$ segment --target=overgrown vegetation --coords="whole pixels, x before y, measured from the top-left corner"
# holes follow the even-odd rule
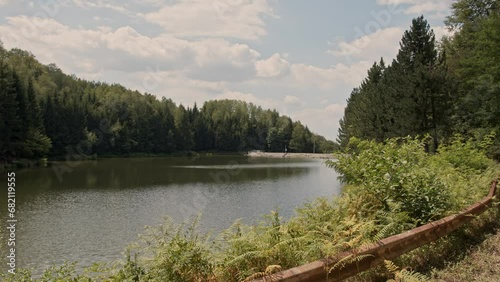
[[[500,277],[500,269],[498,265],[500,262],[500,230],[496,229],[496,234],[487,234],[486,239],[482,242],[470,248],[464,248],[467,250],[464,259],[458,262],[454,261],[447,262],[446,268],[437,270],[433,270],[430,276],[432,281],[498,281],[498,277]]]
[[[332,199],[320,198],[297,209],[296,215],[287,221],[282,221],[277,211],[265,216],[260,224],[249,226],[238,222],[217,236],[213,237],[197,233],[196,220],[191,225],[177,225],[169,220],[163,226],[148,228],[141,240],[132,246],[123,265],[110,267],[94,267],[93,272],[76,274],[72,265],[46,270],[45,276],[63,280],[73,276],[74,281],[90,281],[98,278],[105,281],[242,281],[266,275],[371,243],[386,237],[459,211],[488,194],[491,181],[500,171],[499,165],[485,156],[488,145],[495,136],[489,136],[483,140],[463,140],[458,136],[448,145],[441,145],[438,154],[428,154],[425,150],[426,138],[394,138],[382,143],[352,139],[347,150],[334,161],[327,163],[343,175],[341,179],[346,184],[341,195]],[[471,229],[466,228],[452,235],[410,253],[395,261],[399,265],[412,265],[417,272],[421,266],[434,265],[456,251],[457,246],[462,246],[477,232],[500,219],[497,209],[492,210],[476,221]],[[362,280],[386,279],[392,275],[386,270],[369,272],[355,279]],[[3,276],[3,281],[17,281],[30,278],[29,272],[24,271],[15,276]],[[395,277],[422,276],[396,269],[394,265],[387,263]],[[48,278],[40,281],[54,281]],[[343,267],[340,262],[335,267]]]

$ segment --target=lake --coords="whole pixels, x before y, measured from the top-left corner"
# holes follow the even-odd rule
[[[90,266],[94,262],[122,259],[124,250],[129,243],[136,241],[146,226],[160,225],[166,215],[178,222],[188,220],[201,212],[200,228],[202,232],[217,232],[228,227],[238,218],[249,224],[258,220],[273,209],[279,208],[280,215],[285,219],[293,215],[295,208],[317,197],[339,194],[341,187],[334,170],[326,167],[323,160],[268,158],[252,158],[241,156],[206,156],[208,157],[107,159],[77,163],[64,163],[66,171],[61,166],[20,170],[16,172],[17,236],[17,257],[18,267],[39,269],[69,261],[78,261],[78,268]],[[2,208],[1,221],[6,222],[6,209]],[[6,203],[6,188],[1,200],[4,208]],[[6,229],[2,228],[0,235],[6,236]],[[0,247],[5,251],[5,239]],[[5,262],[0,269],[5,270]]]

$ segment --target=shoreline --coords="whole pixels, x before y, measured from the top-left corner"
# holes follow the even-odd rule
[[[252,157],[258,157],[279,158],[295,158],[320,159],[336,159],[334,155],[333,154],[313,153],[287,153],[263,152],[258,152],[252,151],[254,152],[250,152],[245,156]]]
[[[251,151],[247,153],[239,152],[181,152],[165,154],[158,154],[138,153],[126,155],[96,155],[84,156],[80,159],[75,161],[81,162],[88,161],[93,161],[101,159],[105,159],[120,158],[124,159],[133,158],[177,158],[199,156],[225,156],[237,155],[251,157],[276,158],[285,158],[318,159],[332,160],[337,158],[333,154],[315,153],[293,153],[273,152]],[[68,161],[61,156],[57,157],[57,156],[50,159],[46,158],[36,159],[26,159],[16,160],[10,163],[0,163],[0,171],[15,170],[25,168],[46,167],[50,167],[55,163]]]

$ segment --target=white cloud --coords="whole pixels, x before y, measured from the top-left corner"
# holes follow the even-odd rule
[[[136,30],[129,26],[125,26],[112,31],[103,32],[99,39],[111,50],[121,50],[138,57],[154,57],[160,59],[174,59],[178,56],[184,57],[193,55],[189,47],[189,42],[169,36],[162,35],[153,38],[139,34]]]
[[[304,104],[302,100],[296,96],[292,96],[288,95],[284,97],[284,102],[286,105],[299,106],[300,106]]]
[[[88,9],[93,9],[100,8],[109,9],[114,11],[120,13],[128,15],[132,15],[132,14],[126,7],[129,5],[125,3],[113,4],[112,2],[114,1],[98,0],[72,0],[75,5],[81,8]]]
[[[245,44],[232,44],[223,39],[209,38],[203,40],[190,42],[196,52],[196,61],[199,66],[204,66],[212,64],[216,61],[223,59],[227,62],[230,62],[239,66],[246,66],[249,64],[253,64],[260,56],[259,52],[255,51]]]
[[[220,0],[209,1],[205,0],[181,0],[169,5],[165,6],[159,10],[144,15],[145,20],[163,27],[168,34],[184,37],[225,37],[252,40],[254,40],[266,35],[265,23],[261,16],[266,15],[275,17],[272,7],[269,5],[268,0],[240,0],[236,1]]]
[[[405,12],[405,13],[410,14],[422,14],[430,12],[445,11],[449,9],[451,2],[452,1],[444,1],[440,0],[442,1],[422,1],[421,3],[417,3],[409,7]]]
[[[290,65],[286,59],[286,55],[275,54],[268,59],[257,61],[255,65],[258,77],[275,77],[286,74],[288,73]]]
[[[291,66],[291,76],[295,84],[307,87],[313,86],[321,88],[333,88],[341,84],[345,84],[352,87],[357,86],[362,80],[367,70],[373,62],[367,61],[360,61],[349,66],[344,64],[337,64],[329,68],[322,68],[314,66],[302,64],[295,64]]]
[[[281,102],[275,99],[267,98],[260,98],[253,94],[248,93],[244,93],[237,91],[226,90],[225,92],[221,94],[214,97],[213,99],[219,99],[217,100],[227,99],[231,99],[244,101],[249,103],[253,103],[255,105],[263,107],[265,109],[278,109],[282,104]]]
[[[390,27],[392,28],[380,29],[374,33],[360,37],[350,42],[343,41],[339,41],[335,44],[331,43],[329,44],[336,45],[334,49],[328,50],[327,52],[337,57],[343,57],[348,59],[348,61],[357,61],[362,60],[374,62],[375,61],[379,61],[381,57],[389,64],[395,56],[396,56],[400,46],[399,45],[404,32],[403,28],[395,27]],[[449,36],[453,34],[444,26],[430,27],[433,29],[437,42],[444,36]]]
[[[188,75],[194,78],[203,80],[216,81],[222,80],[225,81],[243,81],[251,78],[255,76],[255,62],[261,55],[246,44],[232,44],[223,39],[209,38],[203,40],[191,42],[191,46],[195,52],[195,58],[196,66],[189,69]]]
[[[436,27],[432,27],[433,30],[436,38],[436,40],[440,41],[443,36],[448,36],[446,37],[452,36],[455,32],[456,31],[451,31],[445,26],[440,26]]]
[[[453,0],[391,0],[377,0],[377,3],[381,5],[391,5],[395,6],[404,5],[404,13],[411,15],[419,15],[423,14],[431,18],[442,18],[448,13],[452,3],[453,3]]]
[[[335,139],[339,126],[339,119],[343,116],[345,105],[341,104],[330,104],[322,108],[306,108],[298,112],[294,113],[290,115],[293,119],[300,120],[304,124],[305,124],[314,132],[318,132],[331,140]]]
[[[17,47],[29,50],[35,50],[40,59],[45,62],[54,62],[60,65],[65,71],[73,73],[86,72],[91,72],[90,66],[94,66],[95,71],[102,68],[129,71],[141,71],[148,67],[154,68],[184,70],[189,72],[195,78],[202,80],[240,80],[246,77],[253,77],[255,73],[255,63],[261,55],[246,44],[234,44],[222,39],[210,38],[193,41],[176,38],[167,34],[163,34],[153,37],[142,35],[130,26],[125,26],[114,29],[107,27],[101,27],[94,29],[72,28],[62,24],[53,19],[45,19],[22,16],[7,17],[7,24],[0,25],[0,33],[6,46]]]
[[[391,28],[380,29],[373,33],[368,35],[365,35],[350,42],[341,41],[336,44],[336,48],[327,51],[332,54],[338,57],[346,57],[350,59],[374,61],[378,61],[382,57],[390,60],[395,57],[399,48],[399,42],[403,34],[403,29],[398,27],[389,27]]]
[[[160,7],[164,5],[165,4],[165,0],[134,0],[134,2],[141,4],[145,4],[150,5],[156,7]]]

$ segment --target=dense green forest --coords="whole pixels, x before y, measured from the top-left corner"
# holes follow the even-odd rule
[[[452,9],[452,15],[447,18],[446,25],[454,34],[438,43],[424,16],[414,19],[410,28],[402,37],[397,57],[388,65],[382,60],[373,64],[361,85],[353,90],[348,100],[344,115],[340,122],[338,141],[342,147],[346,147],[350,137],[380,141],[393,137],[418,136],[431,136],[426,143],[426,151],[435,152],[439,145],[445,143],[455,134],[481,139],[492,132],[497,132],[496,137],[489,153],[492,158],[500,159],[500,16],[498,1],[492,0],[473,1],[467,0],[454,2]]]
[[[159,100],[152,94],[129,90],[120,85],[86,81],[64,74],[55,64],[43,65],[29,52],[17,49],[7,50],[0,44],[0,161],[10,161],[22,158],[31,158],[71,156],[83,157],[90,155],[127,155],[135,153],[169,154],[179,152],[202,151],[235,151],[260,150],[282,152],[287,148],[293,152],[331,152],[334,148],[335,143],[311,132],[308,127],[286,116],[282,116],[275,110],[265,110],[253,104],[234,100],[218,100],[205,102],[201,109],[195,104],[192,108],[174,104],[172,100],[164,98]]]

